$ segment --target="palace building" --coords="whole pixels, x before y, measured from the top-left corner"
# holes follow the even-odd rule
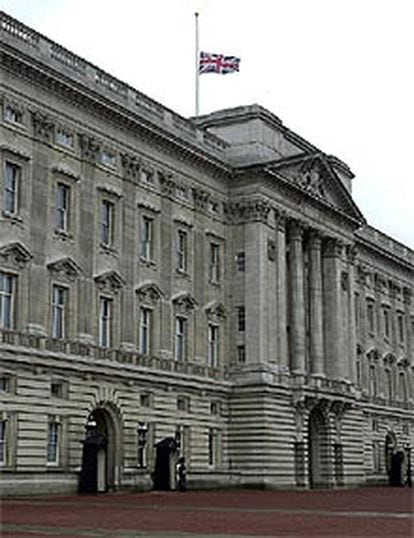
[[[12,18],[0,12],[0,469],[1,494],[142,489],[153,487],[153,477],[161,489],[175,488],[174,465],[180,455],[186,458],[189,487],[237,486],[272,487],[336,487],[387,482],[394,472],[405,478],[414,437],[414,251],[369,225],[351,197],[354,175],[345,163],[319,149],[285,126],[278,117],[258,105],[241,106],[188,120]]]

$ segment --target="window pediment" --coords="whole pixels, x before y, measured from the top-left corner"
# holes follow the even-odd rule
[[[188,314],[196,307],[197,303],[193,296],[189,292],[184,292],[176,295],[172,298],[172,302],[177,312],[185,314]]]
[[[28,263],[32,257],[32,255],[28,249],[20,242],[13,242],[8,244],[7,244],[0,247],[0,255],[6,263],[10,263],[20,268],[24,267]]]
[[[73,259],[69,257],[64,257],[52,262],[47,264],[47,268],[53,273],[58,274],[66,278],[71,281],[73,281],[82,273],[81,269],[77,263]]]
[[[121,275],[116,271],[110,270],[112,271],[107,271],[98,275],[94,277],[95,282],[101,290],[107,290],[111,292],[117,293],[121,287],[125,284],[125,282]]]
[[[136,291],[139,301],[146,304],[155,305],[164,295],[162,291],[158,286],[158,285],[152,282],[147,282],[138,287]]]
[[[218,321],[224,319],[226,316],[226,312],[225,308],[223,304],[218,302],[211,302],[205,307],[205,311],[208,318],[212,321]]]

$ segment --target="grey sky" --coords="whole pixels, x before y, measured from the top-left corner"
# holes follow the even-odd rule
[[[200,45],[205,51],[239,55],[241,59],[241,73],[226,76],[206,75],[201,76],[201,112],[257,102],[281,118],[284,123],[324,151],[337,156],[349,164],[356,175],[354,182],[355,201],[371,224],[414,248],[414,180],[411,162],[414,119],[412,61],[414,38],[412,28],[414,2],[408,0],[116,0],[0,0],[2,9],[186,117],[194,114],[194,11],[200,11]]]

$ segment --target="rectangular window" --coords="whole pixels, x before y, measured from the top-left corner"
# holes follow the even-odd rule
[[[246,352],[245,347],[244,345],[240,345],[238,346],[237,347],[237,362],[240,364],[244,364],[246,361]]]
[[[52,337],[58,339],[64,339],[66,332],[66,313],[67,293],[67,289],[60,286],[54,285],[52,289]]]
[[[58,459],[59,437],[60,425],[57,421],[51,420],[48,425],[47,453],[47,464],[58,464]]]
[[[143,468],[147,467],[147,448],[148,440],[149,424],[142,422],[140,422],[137,429],[138,445],[137,457],[138,463],[138,467]]]
[[[99,326],[99,345],[103,347],[111,347],[112,331],[112,300],[104,297],[100,297]]]
[[[360,314],[360,297],[358,293],[355,293],[354,298],[354,307],[355,325],[357,329],[359,329],[361,325]]]
[[[6,162],[5,165],[4,197],[4,212],[9,215],[16,215],[18,212],[18,196],[19,188],[21,181],[21,167],[13,163]]]
[[[179,317],[177,317],[175,321],[175,360],[181,361],[185,360],[186,356],[186,319]]]
[[[178,397],[177,395],[177,410],[180,411],[185,412],[189,412],[190,410],[190,400],[188,396],[183,395],[179,395]]]
[[[237,310],[238,331],[244,332],[245,330],[245,307],[243,306],[239,306],[238,305]]]
[[[388,307],[383,307],[383,321],[384,337],[389,338],[390,336],[390,312]]]
[[[55,216],[56,226],[57,230],[67,232],[69,228],[69,221],[70,199],[70,188],[67,184],[59,183],[58,182],[56,192],[56,212]]]
[[[7,441],[7,421],[3,419],[4,420],[0,420],[0,465],[4,465],[6,462],[7,457],[6,453]]]
[[[375,320],[374,303],[370,301],[370,302],[367,303],[367,318],[368,330],[372,335],[375,331]]]
[[[209,325],[208,332],[208,365],[214,368],[218,366],[219,354],[219,327],[215,325]]]
[[[113,203],[107,200],[103,200],[101,207],[101,224],[100,235],[101,243],[107,246],[113,245],[114,233],[114,224],[115,208]]]
[[[397,322],[398,332],[399,343],[403,343],[405,339],[404,322],[404,316],[403,314],[399,314],[397,318]]]
[[[377,394],[377,387],[376,370],[374,365],[370,365],[369,370],[369,390],[370,396],[376,396]]]
[[[186,272],[187,268],[187,233],[182,230],[178,230],[177,237],[177,270],[182,272]]]
[[[245,254],[244,252],[240,252],[236,255],[236,259],[237,271],[241,272],[245,272]]]
[[[387,395],[389,400],[392,400],[393,396],[393,387],[392,372],[388,369],[386,369],[385,372],[386,383],[387,389]]]
[[[215,243],[210,243],[209,267],[209,278],[211,282],[220,282],[220,246]]]
[[[73,134],[61,128],[58,128],[56,132],[56,139],[55,137],[56,144],[69,148],[73,148],[74,144],[74,139]]]
[[[409,402],[408,401],[408,391],[406,373],[402,371],[403,372],[399,372],[399,393],[400,399],[405,403]]]
[[[142,393],[140,396],[140,406],[143,407],[151,407],[152,405],[152,395],[149,393]]]
[[[151,337],[152,315],[152,311],[147,308],[140,308],[140,317],[139,340],[139,347],[140,353],[145,354],[150,354],[151,348]]]
[[[22,111],[15,107],[10,105],[6,105],[5,110],[4,116],[5,120],[11,123],[23,124],[23,115]]]
[[[10,392],[10,379],[9,375],[5,375],[4,374],[0,375],[0,391],[5,392]]]
[[[216,465],[217,457],[217,433],[215,429],[211,428],[208,431],[208,465],[213,467]]]
[[[144,216],[141,222],[141,236],[140,255],[143,259],[148,261],[152,260],[153,256],[153,219],[148,217]]]
[[[66,383],[62,381],[52,381],[50,387],[50,393],[51,397],[61,399],[67,398],[68,394],[68,388],[67,383]]]
[[[14,307],[15,299],[16,277],[2,272],[0,272],[0,328],[7,329],[12,329],[14,325]]]

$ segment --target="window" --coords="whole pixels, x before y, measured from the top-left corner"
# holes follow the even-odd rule
[[[187,233],[182,230],[178,230],[177,237],[177,270],[182,272],[186,272],[187,268]]]
[[[369,390],[370,396],[376,396],[377,394],[377,384],[376,373],[376,369],[374,365],[370,365],[369,370]]]
[[[59,422],[54,419],[51,419],[48,424],[47,452],[47,464],[58,464],[58,459],[59,437],[60,426]]]
[[[246,361],[246,352],[245,347],[244,345],[240,345],[238,346],[237,347],[237,362],[241,364],[245,363]]]
[[[16,277],[2,272],[0,272],[0,328],[7,329],[13,328],[14,324],[14,307],[15,299]]]
[[[7,162],[5,164],[4,198],[4,212],[9,215],[16,215],[18,212],[18,193],[21,180],[21,167],[13,163]]]
[[[152,311],[147,308],[140,308],[140,317],[139,340],[139,349],[140,353],[145,354],[149,354],[151,350],[151,335],[152,315]]]
[[[140,406],[143,407],[151,407],[152,403],[152,395],[149,393],[142,393],[140,396]]]
[[[69,132],[62,128],[58,128],[56,132],[56,144],[69,148],[73,148],[74,144],[74,139],[73,134]]]
[[[404,322],[404,315],[402,314],[398,314],[397,321],[398,335],[399,343],[403,343],[405,339]]]
[[[11,123],[22,124],[23,122],[23,112],[20,110],[15,106],[10,105],[6,105],[5,110],[4,116],[5,120]]]
[[[105,297],[100,297],[99,323],[99,345],[103,347],[110,347],[111,343],[112,329],[112,300]]]
[[[384,337],[389,339],[390,335],[390,312],[388,307],[383,307],[383,321]]]
[[[216,466],[218,462],[218,431],[213,428],[209,428],[208,433],[208,465],[212,467]]]
[[[5,392],[9,392],[11,391],[10,376],[8,375],[3,374],[1,375],[0,376],[0,391]]]
[[[400,371],[402,372],[399,372],[399,393],[400,399],[405,403],[409,402],[408,401],[408,394],[407,379],[406,374],[404,371]]]
[[[208,330],[208,365],[213,368],[218,366],[219,352],[219,327],[215,325],[209,325]]]
[[[387,369],[385,371],[386,384],[387,388],[387,395],[389,400],[391,400],[393,397],[393,391],[392,374],[391,370]]]
[[[153,219],[152,219],[143,215],[141,223],[141,236],[140,255],[144,260],[148,261],[152,260],[153,256]]]
[[[56,212],[55,217],[57,230],[67,232],[69,228],[69,221],[70,199],[70,187],[63,183],[58,183],[56,191]]]
[[[101,162],[106,166],[112,168],[116,168],[117,161],[116,160],[116,154],[108,150],[103,150],[101,156]]]
[[[242,272],[246,271],[245,270],[245,254],[244,252],[240,252],[236,255],[236,259],[237,271]]]
[[[360,297],[358,293],[355,293],[354,298],[354,305],[355,325],[358,330],[359,329],[361,325],[360,312]]]
[[[51,397],[61,399],[66,397],[66,391],[67,393],[66,387],[63,381],[52,381],[51,384],[50,389],[50,393]]]
[[[210,243],[209,267],[209,277],[210,281],[216,283],[220,281],[220,246],[215,243]]]
[[[52,289],[52,337],[57,339],[61,339],[65,338],[66,332],[66,311],[67,295],[68,291],[66,288],[56,285],[54,285]]]
[[[372,447],[373,453],[373,470],[376,474],[377,473],[381,472],[381,464],[382,452],[380,442],[376,440],[377,441],[373,441]]]
[[[103,200],[101,207],[101,226],[100,235],[101,243],[106,246],[112,246],[114,238],[114,220],[115,208],[113,203],[107,200]]]
[[[180,411],[185,412],[189,412],[190,408],[190,400],[188,396],[183,395],[179,395],[178,397],[177,395],[177,410]]]
[[[370,301],[367,304],[367,318],[368,330],[372,335],[375,331],[375,327],[374,310],[374,303]]]
[[[245,331],[245,307],[243,306],[238,306],[237,309],[237,313],[238,319],[237,317],[238,325],[238,331]]]
[[[221,402],[219,401],[212,401],[210,404],[210,413],[213,415],[220,415],[221,413]]]
[[[185,360],[186,356],[186,323],[187,323],[186,319],[181,317],[177,317],[175,321],[175,359],[179,361]]]
[[[7,445],[7,421],[4,419],[0,419],[0,465],[4,465],[6,463],[7,459],[6,449]]]

